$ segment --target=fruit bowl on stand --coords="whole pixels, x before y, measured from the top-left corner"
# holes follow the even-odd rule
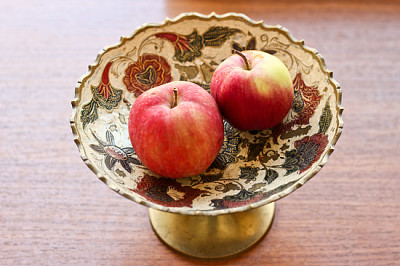
[[[242,14],[230,13],[223,15],[211,14],[207,16],[195,13],[185,13],[174,19],[167,19],[163,24],[147,24],[136,29],[130,37],[122,37],[118,44],[103,49],[87,73],[81,78],[76,87],[76,95],[72,103],[71,127],[82,158],[91,170],[112,189],[127,198],[148,207],[150,220],[156,234],[167,245],[177,251],[192,257],[207,259],[217,259],[229,257],[243,252],[261,240],[268,230],[273,220],[275,201],[289,194],[301,186],[318,172],[326,162],[343,129],[341,98],[341,91],[337,82],[332,79],[332,72],[326,69],[324,61],[317,51],[305,46],[303,41],[298,41],[282,26],[270,26],[254,21]],[[239,131],[224,121],[224,141],[218,156],[207,171],[197,176],[178,179],[163,178],[152,173],[141,163],[130,143],[128,131],[128,119],[131,105],[139,95],[150,88],[175,80],[183,80],[196,83],[208,91],[213,71],[225,59],[230,56],[232,50],[259,50],[275,55],[286,65],[293,79],[295,97],[291,110],[279,125],[271,129],[260,131]]]

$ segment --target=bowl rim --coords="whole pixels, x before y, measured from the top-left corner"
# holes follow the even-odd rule
[[[303,40],[298,40],[285,28],[279,25],[274,26],[265,24],[262,20],[256,21],[241,13],[231,12],[220,15],[213,12],[208,15],[195,12],[185,12],[172,19],[168,17],[162,23],[146,23],[138,27],[128,36],[121,36],[118,43],[105,47],[98,53],[94,63],[88,66],[88,71],[80,77],[75,87],[75,98],[71,101],[72,111],[70,118],[70,125],[74,137],[74,141],[78,148],[81,157],[85,164],[96,174],[98,178],[114,191],[126,198],[147,207],[162,211],[179,214],[188,215],[204,215],[213,216],[244,211],[260,207],[266,204],[274,202],[290,194],[303,185],[321,170],[334,150],[337,142],[343,130],[344,123],[342,118],[342,114],[344,109],[342,105],[342,92],[339,83],[333,77],[333,72],[327,69],[324,58],[317,50],[306,46]],[[328,77],[329,83],[334,87],[336,95],[336,105],[338,121],[338,127],[330,144],[329,149],[324,151],[319,160],[319,164],[314,166],[312,170],[307,172],[292,185],[284,189],[280,192],[260,201],[243,206],[231,208],[214,210],[205,210],[183,209],[175,207],[168,207],[164,206],[144,200],[139,197],[134,197],[116,185],[116,183],[102,175],[87,157],[80,139],[75,121],[77,114],[77,108],[80,101],[80,93],[84,84],[93,74],[100,65],[103,55],[111,50],[121,47],[125,42],[134,38],[137,34],[150,28],[155,28],[179,22],[190,17],[207,21],[213,19],[221,20],[228,19],[240,20],[252,26],[258,26],[267,29],[275,28],[279,30],[294,43],[300,45],[301,48],[307,52],[314,55],[319,61],[322,70]]]

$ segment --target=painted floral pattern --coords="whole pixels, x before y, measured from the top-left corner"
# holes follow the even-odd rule
[[[221,199],[214,199],[211,204],[214,208],[219,209],[234,208],[244,206],[258,201],[263,197],[262,193],[258,192],[251,192],[247,190],[243,189],[237,193],[237,194],[225,196]]]
[[[202,193],[206,193],[206,191],[198,189],[193,188],[189,186],[181,186],[175,179],[163,178],[159,178],[146,174],[140,181],[137,185],[137,189],[130,189],[133,191],[144,197],[148,200],[154,203],[161,204],[165,206],[172,207],[190,207],[195,199],[201,195]]]
[[[181,62],[192,61],[197,57],[202,56],[201,50],[204,46],[202,40],[202,36],[198,35],[197,31],[193,31],[190,35],[182,35],[170,32],[165,32],[156,34],[156,37],[169,40],[173,44],[175,51],[175,59]]]
[[[142,165],[140,161],[132,156],[135,154],[133,148],[129,147],[120,147],[116,146],[113,134],[108,130],[106,133],[106,141],[100,140],[93,132],[92,134],[98,144],[90,144],[89,146],[95,151],[99,153],[104,156],[104,162],[107,168],[110,170],[114,167],[118,161],[122,167],[130,174],[132,171],[130,164]]]
[[[113,62],[111,61],[107,63],[104,69],[101,77],[101,81],[98,86],[91,86],[92,100],[83,106],[81,113],[81,118],[84,129],[89,123],[95,122],[98,118],[98,108],[102,107],[108,110],[111,110],[117,107],[122,98],[122,90],[114,88],[111,86],[109,78],[109,72]]]
[[[237,156],[240,150],[239,145],[242,141],[239,134],[240,132],[224,120],[224,130],[225,134],[223,143],[220,151],[217,157],[213,163],[210,168],[225,169],[230,163],[234,163],[238,160]]]
[[[236,33],[240,32],[240,30],[233,28],[223,27],[217,26],[215,27],[210,27],[203,35],[199,35],[196,29],[190,34],[186,35],[169,32],[162,32],[155,35],[156,37],[168,40],[173,44],[175,51],[174,57],[177,61],[182,62],[192,61],[201,56],[203,47],[210,46],[219,46],[223,44],[230,36]]]
[[[284,164],[282,164],[282,168],[286,169],[286,176],[294,172],[299,171],[299,175],[310,168],[315,161],[319,159],[325,148],[328,142],[327,135],[321,134],[316,134],[311,136],[307,136],[298,141],[295,142],[296,149],[291,150],[285,153],[286,156]]]
[[[149,89],[163,84],[172,81],[171,68],[167,61],[164,57],[154,54],[145,54],[140,56],[137,61],[131,64],[127,67],[123,81],[126,86],[127,90],[135,94],[135,96],[138,96],[145,91],[149,90]]]
[[[243,207],[263,201],[280,193],[284,194],[298,187],[299,180],[313,175],[326,160],[322,160],[328,153],[341,130],[339,89],[325,70],[318,56],[295,41],[280,27],[265,27],[234,15],[216,19],[213,14],[210,18],[197,20],[179,27],[180,22],[190,18],[184,18],[158,26],[149,27],[139,31],[102,55],[97,65],[91,69],[89,78],[82,79],[78,92],[80,98],[73,103],[76,113],[73,121],[79,144],[89,164],[112,188],[125,193],[132,199],[152,207],[162,206],[177,210],[212,211]],[[176,180],[159,177],[152,173],[140,162],[129,141],[127,125],[131,105],[140,94],[156,86],[175,80],[184,80],[196,83],[208,91],[213,72],[218,65],[229,56],[232,48],[239,50],[261,50],[282,59],[292,75],[295,97],[293,105],[287,117],[277,126],[269,130],[245,132],[236,129],[224,121],[225,136],[220,152],[211,166],[201,175]]]
[[[309,125],[310,118],[314,115],[315,111],[319,104],[322,97],[317,87],[311,86],[307,86],[302,78],[302,74],[298,73],[295,77],[293,81],[294,91],[294,100],[291,111],[294,117],[289,121],[281,123],[274,128],[273,131],[274,138],[275,140],[294,128],[296,126],[305,126]]]

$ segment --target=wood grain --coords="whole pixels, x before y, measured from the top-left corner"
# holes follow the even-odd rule
[[[400,86],[398,80],[400,69],[400,3],[395,1],[339,1],[333,2],[305,1],[217,1],[213,0],[121,1],[17,1],[1,0],[0,5],[0,252],[0,265],[177,265],[200,264],[258,265],[398,265],[400,260],[400,180],[399,176],[400,140]],[[166,16],[173,18],[180,13],[189,11],[209,13],[241,12],[256,20],[263,20],[267,24],[279,24],[289,29],[296,38],[305,40],[306,45],[317,49],[323,56],[343,90],[344,119],[345,127],[335,151],[322,171],[303,187],[277,203],[276,219],[270,232],[262,242],[249,252],[229,261],[215,263],[194,261],[174,253],[160,243],[152,231],[148,220],[147,209],[118,195],[105,186],[82,162],[72,136],[69,120],[75,84],[103,47],[116,43],[121,35],[128,35],[139,25],[149,22],[162,22]]]

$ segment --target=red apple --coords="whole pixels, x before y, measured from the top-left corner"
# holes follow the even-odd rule
[[[223,142],[224,130],[222,117],[215,101],[211,95],[199,86],[193,83],[181,81],[175,81],[151,89],[140,95],[133,104],[130,112],[128,125],[130,140],[135,151],[142,163],[151,171],[161,176],[172,178],[179,178],[197,175],[205,171],[212,163],[218,154]]]
[[[280,123],[285,117],[291,108],[294,97],[294,91],[291,76],[287,68],[277,57],[261,51],[248,51],[240,52],[233,50],[235,54],[223,61],[214,72],[210,86],[212,95],[215,99],[219,107],[222,114],[231,125],[241,130],[261,130],[270,128]]]

